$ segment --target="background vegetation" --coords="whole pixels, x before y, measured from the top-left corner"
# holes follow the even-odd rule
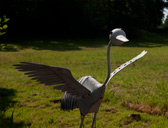
[[[8,28],[7,22],[9,21],[9,17],[8,19],[6,16],[2,16],[4,17],[0,18],[0,36],[4,35],[6,32],[7,27]],[[5,51],[6,47],[6,45],[0,42],[0,51]]]
[[[137,0],[139,1],[133,0],[63,0],[59,1],[39,0],[1,0],[0,9],[0,16],[5,15],[10,18],[8,33],[10,35],[22,35],[26,36],[35,35],[55,35],[72,36],[72,34],[76,35],[84,34],[82,35],[96,34],[100,33],[109,32],[113,28],[120,27],[125,29],[130,35],[134,34],[136,29],[144,29],[148,30],[155,29],[162,23],[163,13],[163,8],[167,7],[168,5],[166,0]]]

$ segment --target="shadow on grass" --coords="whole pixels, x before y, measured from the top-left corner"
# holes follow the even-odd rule
[[[13,107],[16,102],[16,101],[13,100],[14,96],[16,95],[16,91],[12,89],[0,88],[0,128],[19,128],[27,126],[30,126],[30,124],[26,124],[23,122],[15,122],[11,121],[14,120],[10,118],[12,117],[5,117],[5,114],[6,110],[12,107]],[[12,113],[11,114],[12,116]]]
[[[88,38],[67,39],[62,39],[48,38],[44,38],[42,37],[38,39],[35,39],[30,37],[29,39],[27,38],[12,38],[3,40],[3,42],[5,42],[6,47],[5,51],[16,51],[31,48],[31,49],[42,50],[64,51],[75,50],[81,50],[81,47],[86,47],[90,48],[95,47],[101,47],[107,45],[108,45],[108,37],[104,37]],[[144,36],[138,38],[140,39],[130,39],[130,42],[123,45],[121,46],[126,47],[145,47],[149,48],[167,46],[168,44],[168,35],[167,33],[161,34],[147,33],[148,34],[143,34]]]
[[[79,50],[81,50],[81,47],[101,47],[108,44],[108,40],[103,39],[105,38],[86,39],[76,39],[78,40],[72,39],[73,40],[67,39],[34,39],[18,39],[14,38],[16,39],[4,40],[2,41],[5,42],[6,47],[7,46],[5,51],[16,51],[31,48],[31,49],[40,50],[44,50],[61,51]]]

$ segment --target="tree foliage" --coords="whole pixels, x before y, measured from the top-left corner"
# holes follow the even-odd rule
[[[5,16],[4,16],[0,18],[0,36],[4,35],[6,32],[6,30],[8,27],[7,23],[10,19]],[[0,42],[0,51],[5,51],[6,45]]]
[[[151,29],[156,27],[161,24],[161,20],[163,16],[163,8],[167,6],[167,2],[162,0],[137,0],[139,1],[133,0],[63,0],[59,1],[37,0],[0,0],[4,3],[0,5],[0,9],[1,15],[7,15],[10,19],[10,27],[9,32],[14,33],[15,30],[17,30],[17,33],[29,33],[27,34],[36,33],[60,33],[65,34],[75,32],[73,33],[86,32],[84,33],[95,31],[95,32],[104,30],[108,30],[115,27],[121,27],[125,29],[138,29],[136,28],[145,29]]]
[[[167,16],[163,25],[163,27],[168,28],[168,16]]]
[[[7,22],[9,21],[9,17],[8,19],[6,16],[2,16],[4,17],[0,18],[0,36],[5,34],[6,32],[7,27],[8,28]]]

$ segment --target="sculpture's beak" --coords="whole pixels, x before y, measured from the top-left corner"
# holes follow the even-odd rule
[[[115,38],[118,40],[124,42],[128,42],[129,40],[123,35],[119,35]]]

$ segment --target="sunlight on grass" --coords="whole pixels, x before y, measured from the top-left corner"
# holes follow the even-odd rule
[[[13,110],[13,127],[34,127],[38,128],[45,127],[59,127],[63,128],[72,127],[79,127],[80,119],[79,109],[69,112],[60,111],[60,102],[55,103],[52,101],[58,100],[62,97],[63,93],[52,89],[52,87],[42,85],[32,80],[22,73],[17,71],[12,65],[24,61],[69,68],[72,72],[73,76],[77,79],[83,76],[90,75],[96,78],[99,82],[103,83],[106,77],[107,72],[106,55],[107,41],[103,39],[93,39],[89,40],[76,40],[56,41],[52,40],[36,41],[32,41],[24,42],[23,44],[10,42],[8,43],[16,50],[14,51],[10,50],[5,52],[0,52],[0,101],[1,105],[0,110],[0,127],[8,127]],[[116,75],[110,82],[106,90],[104,99],[101,105],[97,118],[97,127],[109,127],[113,126],[114,128],[123,127],[134,127],[138,128],[145,127],[164,127],[168,126],[168,121],[165,116],[168,111],[168,104],[167,100],[168,96],[168,67],[167,69],[168,61],[168,45],[164,42],[168,40],[166,36],[161,42],[150,40],[152,41],[132,41],[120,47],[116,46],[112,46],[111,51],[111,65],[113,70],[121,64],[127,61],[137,55],[143,50],[147,50],[148,54]],[[157,109],[162,113],[150,115],[150,113],[143,111],[139,108],[128,106],[131,105],[136,105],[149,106],[151,111]],[[88,114],[85,120],[86,127],[91,127],[92,114]],[[140,115],[141,119],[137,120],[133,119],[127,116],[134,113]]]

